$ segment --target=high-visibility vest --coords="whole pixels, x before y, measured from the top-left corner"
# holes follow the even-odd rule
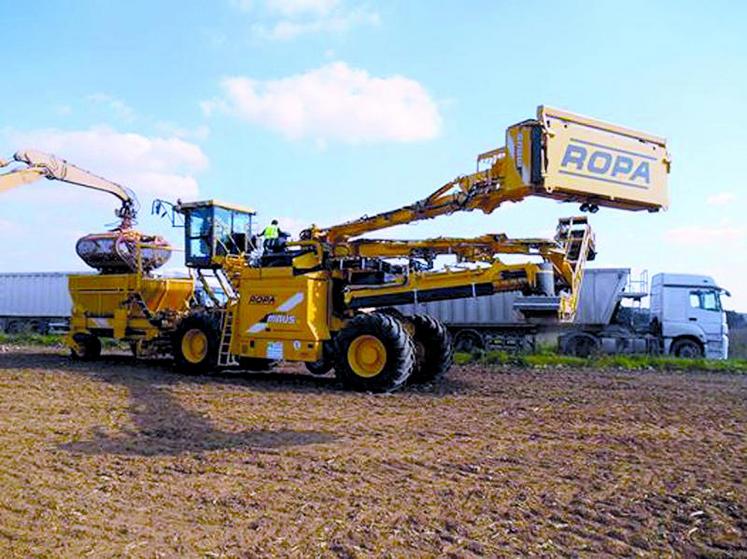
[[[269,225],[264,229],[263,236],[267,239],[277,239],[279,236],[279,227],[276,225]]]

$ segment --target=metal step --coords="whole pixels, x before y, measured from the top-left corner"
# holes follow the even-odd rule
[[[230,352],[232,334],[233,310],[226,310],[223,314],[221,335],[221,339],[219,348],[218,363],[219,366],[233,366],[238,365],[238,361],[235,355]]]
[[[545,296],[539,295],[537,296],[525,296],[519,297],[514,301],[513,308],[522,313],[527,321],[531,323],[545,323],[543,322],[556,323],[561,303],[559,296]]]

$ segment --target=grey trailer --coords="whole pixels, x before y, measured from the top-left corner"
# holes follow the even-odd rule
[[[13,334],[27,332],[47,333],[52,325],[59,323],[67,323],[71,314],[72,304],[68,289],[68,274],[61,272],[40,272],[38,273],[8,273],[0,274],[0,332]]]

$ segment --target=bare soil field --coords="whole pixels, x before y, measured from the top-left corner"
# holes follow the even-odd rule
[[[355,394],[340,390],[333,378],[314,378],[288,366],[277,373],[232,373],[191,377],[179,376],[159,362],[136,364],[126,356],[108,357],[97,363],[73,363],[59,352],[18,348],[0,354],[0,557],[346,557],[658,556],[747,557],[747,377],[738,375],[643,373],[455,367],[446,381],[390,395]]]

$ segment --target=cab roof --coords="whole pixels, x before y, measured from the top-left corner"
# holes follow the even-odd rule
[[[227,203],[219,200],[207,200],[203,201],[199,201],[183,203],[179,203],[178,208],[189,209],[212,206],[254,215],[256,215],[256,211],[251,208],[231,203]]]

